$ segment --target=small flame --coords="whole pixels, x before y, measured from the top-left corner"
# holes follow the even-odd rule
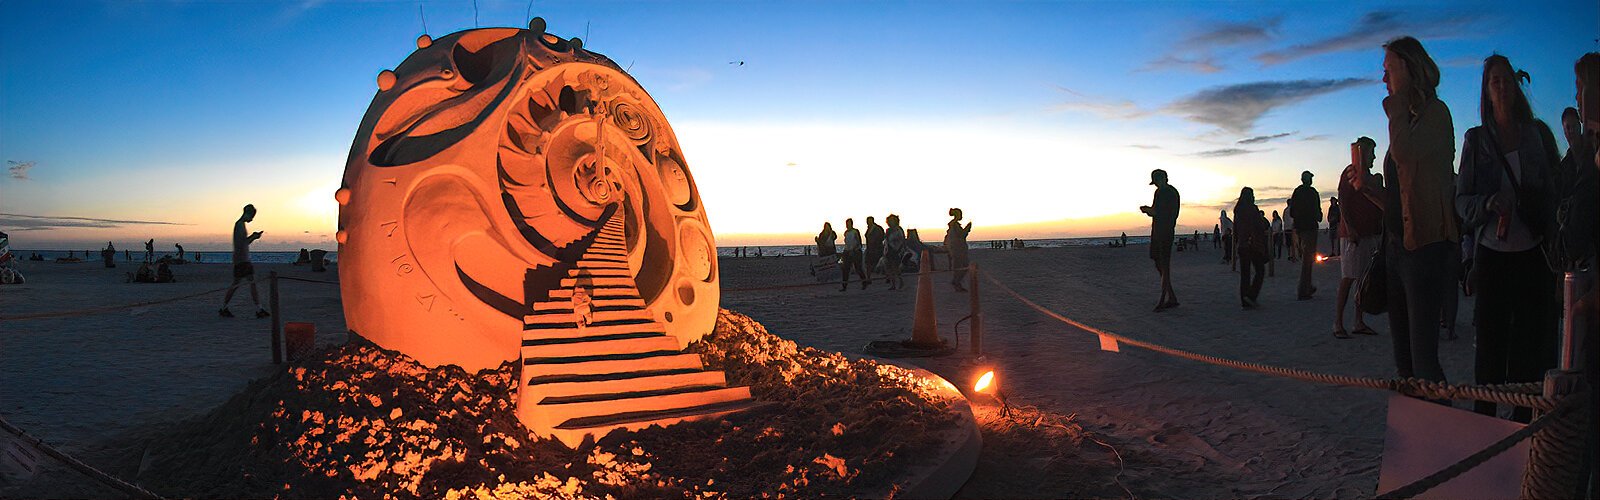
[[[1315,261],[1319,263],[1327,261],[1330,258],[1321,254],[1317,254],[1315,257]]]
[[[991,370],[984,373],[979,379],[975,385],[974,392],[982,392],[991,386],[994,378],[994,372]]]

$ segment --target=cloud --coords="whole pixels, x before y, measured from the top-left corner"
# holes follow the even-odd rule
[[[1128,120],[1141,118],[1151,115],[1151,111],[1143,109],[1130,100],[1106,100],[1094,98],[1065,87],[1057,86],[1058,90],[1073,95],[1075,100],[1054,105],[1049,108],[1050,111],[1059,112],[1066,111],[1090,113],[1107,119]]]
[[[1169,53],[1147,63],[1136,71],[1188,71],[1208,74],[1222,72],[1225,68],[1212,53],[1218,49],[1268,41],[1273,39],[1281,18],[1274,17],[1243,22],[1220,22],[1211,24],[1178,40]]]
[[[1148,150],[1158,150],[1163,148],[1158,145],[1142,144],[1130,144],[1126,147],[1132,148]]]
[[[10,165],[8,169],[9,174],[12,179],[23,180],[30,180],[28,173],[36,164],[32,161],[20,162],[9,160],[6,162]]]
[[[1194,57],[1185,57],[1170,54],[1147,63],[1136,71],[1188,70],[1193,72],[1210,74],[1219,72],[1226,69],[1217,62],[1215,57],[1209,55]]]
[[[1387,41],[1400,36],[1411,36],[1428,40],[1452,39],[1470,35],[1482,35],[1482,31],[1471,26],[1479,20],[1474,16],[1434,17],[1407,14],[1394,11],[1374,11],[1361,16],[1350,29],[1338,35],[1259,54],[1253,58],[1264,65],[1274,65],[1319,55],[1354,50],[1375,50]]]
[[[1239,134],[1245,134],[1254,127],[1256,121],[1275,108],[1297,103],[1316,96],[1370,83],[1369,79],[1345,78],[1336,80],[1262,81],[1209,88],[1178,100],[1162,108],[1163,113],[1175,115],[1191,121],[1217,126],[1223,130]]]
[[[1319,141],[1328,139],[1330,136],[1327,134],[1318,134],[1314,135],[1306,136],[1299,139],[1302,141]]]
[[[1241,145],[1260,144],[1287,137],[1297,134],[1299,132],[1287,132],[1284,133],[1256,136],[1238,140],[1236,143]]]
[[[129,225],[170,225],[183,226],[187,224],[163,221],[144,221],[62,216],[44,216],[4,213],[0,213],[0,226],[20,230],[37,230],[67,228],[116,228]]]
[[[1211,48],[1220,46],[1237,45],[1271,40],[1282,19],[1277,17],[1271,17],[1252,21],[1232,23],[1216,23],[1187,37],[1180,42],[1181,47]]]
[[[1264,150],[1252,150],[1237,148],[1223,148],[1192,153],[1191,156],[1203,158],[1216,158],[1238,156],[1270,151],[1270,149]]]

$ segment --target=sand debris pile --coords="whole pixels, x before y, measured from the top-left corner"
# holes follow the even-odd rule
[[[957,419],[930,381],[899,368],[794,345],[775,336],[745,316],[722,311],[715,332],[690,346],[711,368],[726,370],[730,384],[747,384],[766,405],[728,418],[612,435],[574,450],[531,434],[517,420],[512,395],[514,364],[470,374],[456,367],[428,368],[402,354],[356,343],[330,349],[290,366],[284,373],[256,382],[212,413],[176,426],[154,439],[145,456],[129,459],[146,463],[138,481],[154,491],[171,496],[324,498],[351,495],[366,498],[584,498],[629,497],[677,498],[848,495],[885,496],[899,489],[897,472],[935,447],[919,437],[954,425]]]

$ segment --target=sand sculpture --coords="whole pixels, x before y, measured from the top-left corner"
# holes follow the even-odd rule
[[[433,40],[425,35],[416,40],[418,49],[395,69],[377,75],[378,91],[357,132],[338,192],[341,292],[349,328],[385,348],[398,350],[428,365],[454,364],[473,371],[522,359],[519,416],[526,426],[574,444],[585,435],[737,410],[750,403],[747,387],[727,388],[721,373],[703,371],[700,359],[681,348],[712,330],[718,309],[718,274],[714,241],[693,180],[673,132],[652,98],[611,59],[582,48],[582,42],[545,33],[544,20],[535,18],[527,29],[495,28],[466,30]]]

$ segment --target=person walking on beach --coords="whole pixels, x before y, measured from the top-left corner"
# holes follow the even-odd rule
[[[861,281],[860,287],[864,290],[871,281],[863,270],[862,255],[862,238],[860,233],[853,225],[853,219],[847,218],[845,222],[844,245],[840,267],[842,273],[841,292],[847,290],[850,273],[853,268]]]
[[[253,221],[256,214],[256,209],[252,204],[248,204],[243,207],[243,213],[234,226],[232,240],[233,279],[225,294],[223,305],[218,314],[223,317],[234,317],[228,308],[235,291],[240,285],[242,281],[249,281],[251,301],[257,307],[256,318],[262,318],[270,315],[265,309],[261,308],[255,279],[253,266],[249,258],[249,245],[263,236],[261,231],[247,233],[246,224]]]
[[[1295,223],[1294,228],[1299,241],[1300,275],[1298,291],[1298,300],[1309,300],[1317,290],[1313,283],[1312,267],[1316,259],[1319,225],[1323,218],[1320,203],[1320,195],[1312,185],[1313,173],[1304,170],[1301,175],[1302,184],[1295,189],[1290,200],[1291,209]]]
[[[1226,210],[1222,210],[1219,217],[1219,225],[1221,233],[1222,242],[1221,244],[1224,251],[1223,258],[1224,263],[1232,262],[1233,257],[1234,237],[1235,230],[1234,223],[1229,217]]]
[[[1345,308],[1352,289],[1359,290],[1379,243],[1382,230],[1382,211],[1356,189],[1358,177],[1363,184],[1374,185],[1371,171],[1375,157],[1376,141],[1364,136],[1352,143],[1352,163],[1343,171],[1336,190],[1344,200],[1340,222],[1335,229],[1339,234],[1344,248],[1340,266],[1341,277],[1336,296],[1336,315],[1334,325],[1334,336],[1338,338],[1350,338],[1349,333],[1377,335],[1365,322],[1362,308],[1359,303],[1354,311],[1355,329],[1347,333],[1344,322]]]
[[[177,260],[181,262],[184,260],[185,254],[184,247],[180,244],[175,244],[177,252]]]
[[[1237,242],[1240,273],[1239,293],[1242,307],[1249,309],[1258,307],[1259,294],[1264,280],[1264,266],[1268,256],[1268,242],[1270,226],[1255,201],[1253,189],[1249,187],[1243,187],[1234,209],[1235,238]]]
[[[970,221],[964,226],[960,225],[963,215],[962,210],[958,208],[950,208],[948,213],[952,218],[948,223],[944,243],[950,258],[952,273],[952,286],[959,291],[967,291],[962,284],[966,277],[968,262],[968,249],[967,238],[972,226]]]
[[[1389,150],[1384,162],[1383,179],[1393,184],[1375,185],[1356,175],[1353,187],[1384,212],[1385,261],[1389,324],[1398,375],[1442,382],[1447,380],[1438,358],[1440,319],[1446,295],[1455,293],[1457,263],[1450,260],[1459,235],[1456,223],[1452,177],[1455,148],[1453,124],[1448,106],[1436,97],[1441,72],[1417,39],[1403,36],[1384,44],[1383,71],[1388,96],[1381,103],[1388,120]]]
[[[1212,237],[1213,249],[1221,249],[1221,238],[1222,236],[1220,223],[1214,225]]]
[[[1342,242],[1337,229],[1341,219],[1341,210],[1339,198],[1335,196],[1330,198],[1327,213],[1328,230],[1330,242],[1330,256],[1339,256],[1342,254],[1341,247]]]
[[[891,290],[903,288],[902,267],[906,250],[906,235],[900,224],[900,220],[897,214],[891,214],[886,217],[886,222],[889,226],[885,232],[884,243],[883,267],[887,281]]]
[[[1285,244],[1283,234],[1284,226],[1284,222],[1278,211],[1273,210],[1271,219],[1272,247],[1272,259],[1282,258]]]
[[[1477,286],[1474,313],[1477,325],[1475,383],[1484,384],[1542,381],[1545,371],[1556,366],[1558,346],[1555,318],[1556,280],[1545,258],[1543,243],[1554,234],[1558,151],[1552,133],[1544,123],[1535,118],[1519,83],[1526,74],[1517,72],[1506,57],[1496,54],[1484,60],[1481,91],[1481,124],[1466,131],[1460,162],[1460,173],[1455,188],[1455,209],[1465,230],[1474,231],[1474,272]],[[1474,407],[1480,414],[1495,415],[1496,404],[1478,401]],[[1513,414],[1515,421],[1528,422],[1532,410],[1518,407]]]
[[[153,262],[153,243],[154,241],[153,238],[144,243],[146,253],[144,259],[144,263],[148,264]]]
[[[870,279],[881,260],[884,250],[885,229],[874,221],[874,217],[870,216],[866,218],[867,230],[865,234],[866,249],[864,262],[865,266],[866,276]]]
[[[1152,219],[1150,242],[1150,256],[1161,276],[1161,296],[1153,311],[1159,312],[1179,305],[1171,284],[1171,268],[1170,263],[1176,222],[1180,211],[1180,192],[1168,183],[1168,174],[1162,169],[1154,169],[1151,174],[1151,185],[1157,186],[1151,206],[1140,206],[1140,211]],[[1229,226],[1233,225],[1227,220],[1225,210],[1223,216],[1223,223]]]

